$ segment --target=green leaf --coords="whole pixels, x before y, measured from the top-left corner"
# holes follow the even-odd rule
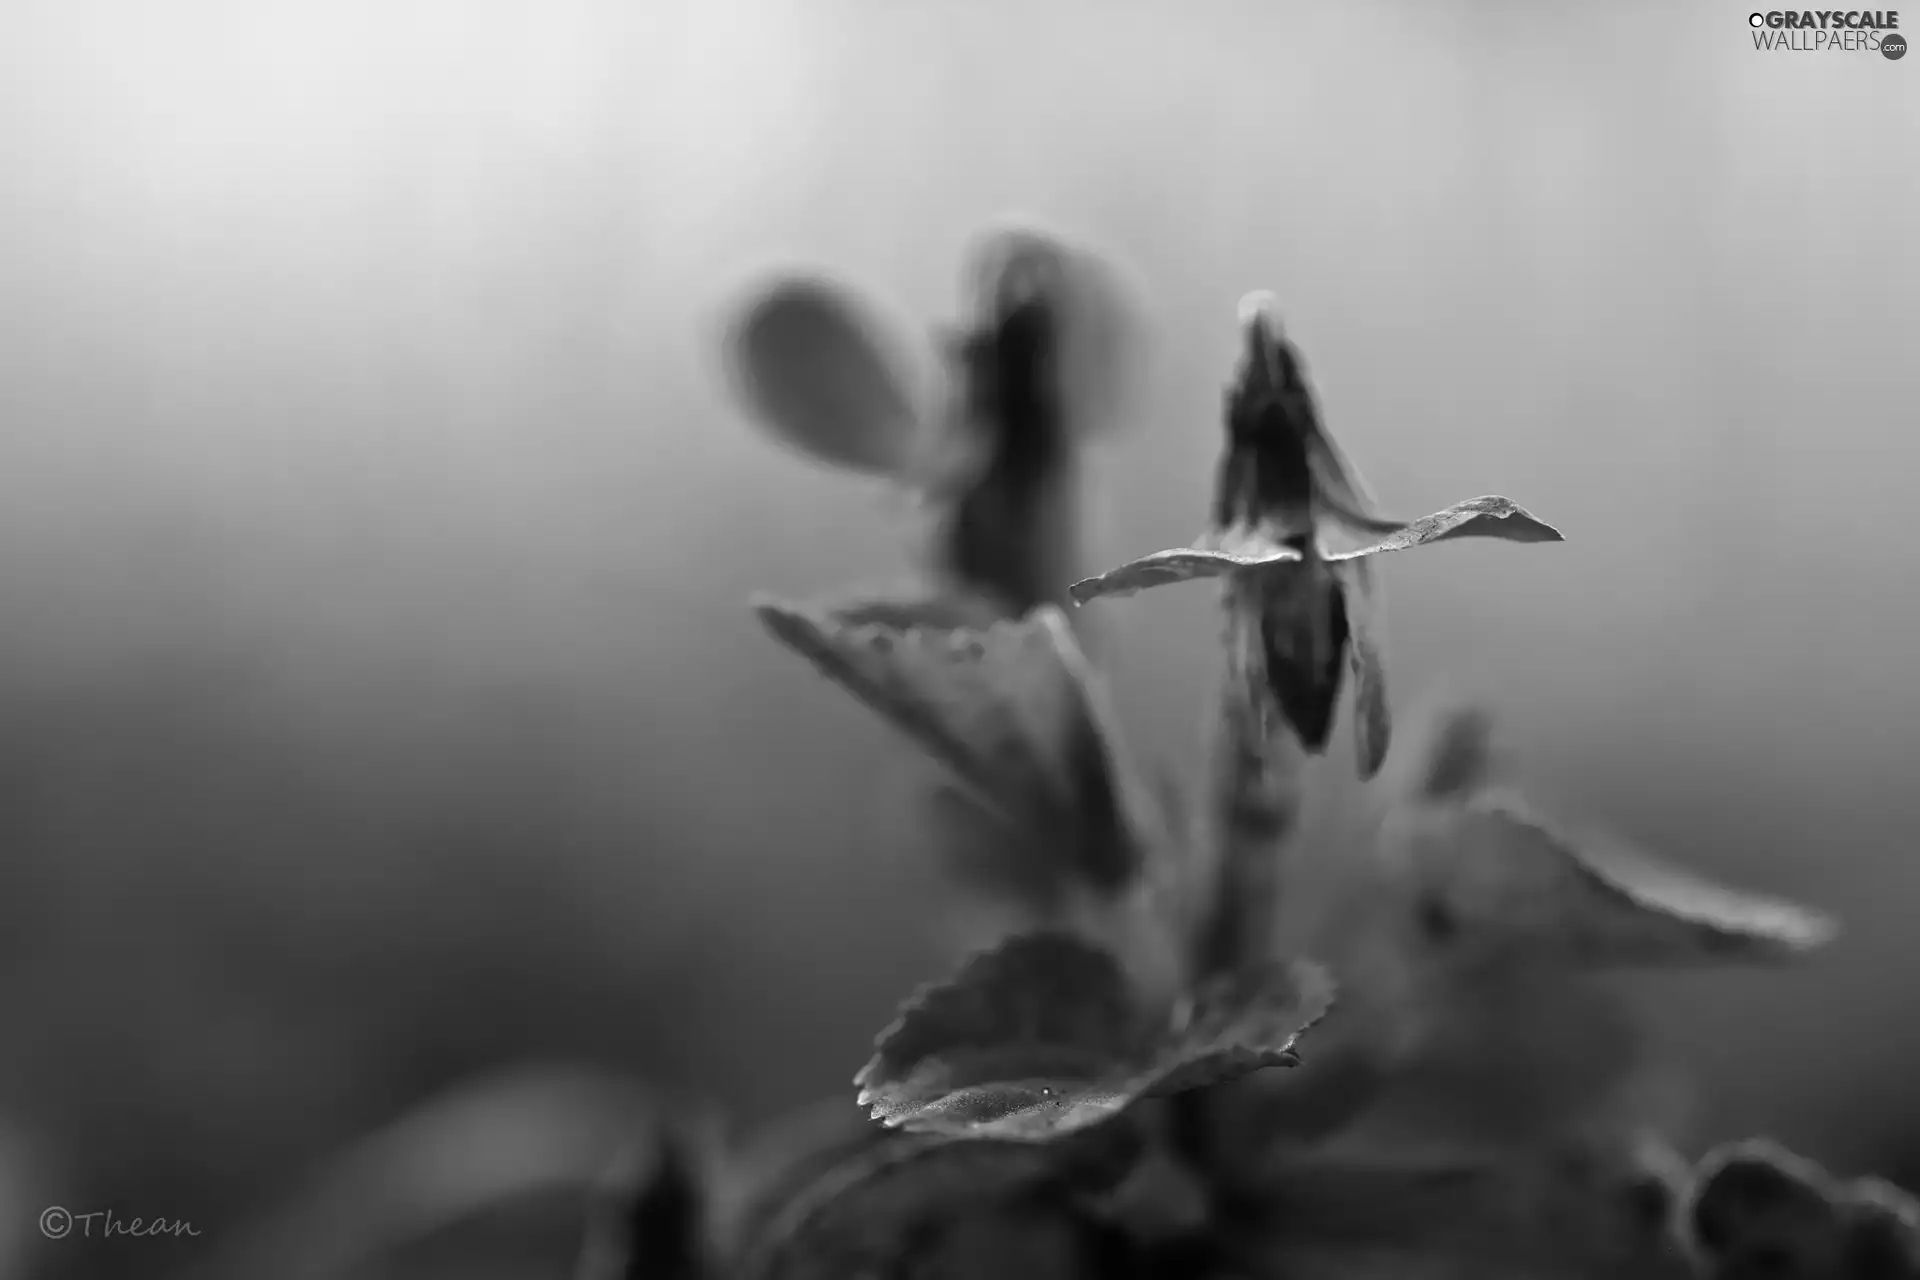
[[[772,633],[946,764],[979,802],[1053,859],[1061,877],[1112,894],[1131,884],[1158,838],[1155,808],[1124,750],[1113,712],[1060,611],[1046,605],[1022,619],[981,630],[906,626],[824,606],[763,600],[755,608]]]
[[[1071,586],[1072,599],[1083,604],[1096,598],[1125,596],[1156,587],[1300,561],[1300,552],[1258,532],[1238,529],[1213,531],[1190,545],[1156,552]],[[1405,527],[1355,551],[1322,550],[1322,558],[1335,563],[1354,561],[1437,542],[1466,538],[1489,538],[1524,543],[1564,541],[1560,533],[1505,497],[1489,496],[1471,499],[1408,523]]]
[[[1068,933],[1037,933],[1017,937],[968,961],[953,979],[923,988],[904,1005],[898,1020],[877,1039],[875,1056],[856,1078],[861,1098],[883,1122],[916,1130],[1040,1142],[1099,1125],[1142,1099],[1232,1079],[1267,1066],[1294,1064],[1298,1037],[1332,1005],[1332,981],[1314,965],[1269,966],[1244,977],[1219,979],[1199,989],[1169,1015],[1148,1008],[1112,955]]]
[[[1578,966],[1663,965],[1787,959],[1818,948],[1836,936],[1837,924],[1831,917],[1787,901],[1732,889],[1659,862],[1599,833],[1575,834],[1533,812],[1518,796],[1483,791],[1453,804],[1402,804],[1384,829],[1380,846],[1391,878],[1399,882],[1415,928],[1430,940],[1480,964],[1504,959],[1555,960]]]

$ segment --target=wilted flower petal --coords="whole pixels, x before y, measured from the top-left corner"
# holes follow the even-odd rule
[[[1150,588],[1297,562],[1303,558],[1297,549],[1252,534],[1215,531],[1187,546],[1158,551],[1072,585],[1071,597],[1080,604],[1099,598],[1128,596]],[[1524,543],[1565,541],[1559,532],[1507,498],[1492,495],[1468,500],[1408,523],[1404,528],[1356,550],[1338,551],[1322,549],[1321,557],[1330,562],[1347,562],[1436,542],[1464,538],[1485,538]]]
[[[1402,528],[1358,550],[1329,553],[1326,558],[1334,562],[1360,559],[1441,541],[1472,537],[1488,538],[1523,543],[1562,542],[1562,534],[1507,498],[1490,495],[1467,500],[1409,523]]]
[[[1070,588],[1071,597],[1081,604],[1101,597],[1122,597],[1159,586],[1200,579],[1216,578],[1242,570],[1282,563],[1297,563],[1302,558],[1300,552],[1273,543],[1245,551],[1213,549],[1197,545],[1160,551],[1127,563],[1106,573],[1074,583]]]

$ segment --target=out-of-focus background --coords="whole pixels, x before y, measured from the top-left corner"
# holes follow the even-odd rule
[[[1695,867],[1837,910],[1850,932],[1806,971],[1670,979],[1647,995],[1655,1032],[1703,1073],[1706,1135],[1771,1132],[1847,1170],[1894,1167],[1920,1138],[1920,951],[1911,940],[1920,824],[1913,383],[1920,333],[1920,63],[1867,53],[1756,53],[1742,5],[1605,4],[777,0],[45,3],[0,12],[0,1046],[0,1164],[34,1275],[160,1277],[291,1192],[315,1158],[477,1070],[546,1058],[600,1064],[757,1115],[845,1086],[895,999],[942,962],[938,888],[911,840],[907,766],[888,733],[761,635],[742,603],[755,587],[801,592],[901,570],[907,523],[876,490],[774,450],[723,399],[711,348],[716,307],[743,267],[775,258],[833,267],[924,323],[954,314],[960,248],[983,220],[1024,210],[1116,249],[1144,284],[1159,338],[1152,393],[1103,459],[1098,554],[1124,556],[1180,541],[1201,524],[1239,295],[1274,288],[1339,433],[1388,507],[1412,513],[1499,491],[1560,524],[1563,548],[1449,547],[1386,566],[1394,681],[1409,698],[1444,681],[1490,694],[1538,792]],[[1173,591],[1107,611],[1134,731],[1170,754],[1192,743],[1213,618]],[[41,1240],[32,1216],[44,1205],[191,1220],[201,1240]]]

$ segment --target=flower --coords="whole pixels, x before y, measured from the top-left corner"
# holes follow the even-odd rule
[[[1309,753],[1324,752],[1347,665],[1354,671],[1358,769],[1364,779],[1377,774],[1388,749],[1390,722],[1380,648],[1371,628],[1374,593],[1367,560],[1375,556],[1452,538],[1485,537],[1521,542],[1558,542],[1562,535],[1505,497],[1474,498],[1409,523],[1373,515],[1364,487],[1322,424],[1299,354],[1283,334],[1270,293],[1251,293],[1239,306],[1244,348],[1236,381],[1226,394],[1226,443],[1213,502],[1213,526],[1190,546],[1156,552],[1070,587],[1079,603],[1198,578],[1227,577],[1229,656],[1246,675],[1246,691],[1263,726],[1285,724]],[[1356,550],[1330,551],[1321,538],[1333,523],[1376,539]]]
[[[1274,908],[1297,840],[1302,756],[1325,749],[1345,664],[1356,673],[1361,773],[1388,764],[1388,702],[1368,618],[1370,556],[1462,536],[1558,542],[1560,534],[1505,498],[1478,498],[1413,522],[1382,519],[1320,424],[1297,356],[1261,296],[1242,309],[1244,351],[1226,401],[1227,439],[1207,536],[1073,586],[1078,601],[1199,577],[1223,577],[1227,655],[1218,744],[1204,789],[1171,808],[1129,748],[1100,676],[1061,609],[1044,599],[979,622],[955,618],[950,589],[756,605],[772,634],[905,733],[950,775],[929,804],[930,842],[972,881],[1019,909],[1022,926],[908,998],[855,1079],[859,1104],[777,1153],[756,1152],[728,1202],[733,1274],[758,1280],[875,1275],[1593,1277],[1730,1276],[1766,1249],[1816,1268],[1843,1257],[1904,1266],[1920,1249],[1920,1216],[1885,1185],[1845,1188],[1780,1156],[1718,1153],[1696,1168],[1644,1132],[1619,1097],[1645,1076],[1630,1015],[1585,977],[1603,967],[1794,959],[1832,937],[1833,922],[1805,908],[1712,885],[1540,814],[1496,780],[1488,717],[1453,708],[1398,748],[1385,819],[1351,861],[1355,892],[1333,920],[1334,967],[1275,955]],[[1492,1093],[1491,1126],[1456,1104],[1460,1084]],[[1415,1141],[1423,1113],[1458,1122],[1438,1143]],[[1323,539],[1338,528],[1374,539],[1357,551],[1332,551]],[[1794,1205],[1791,1222],[1768,1218],[1766,1204]]]

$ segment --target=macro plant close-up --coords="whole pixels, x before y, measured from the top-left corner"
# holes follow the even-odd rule
[[[21,1],[0,18],[0,1279],[4,1280],[1920,1280],[1920,947],[1915,947],[1920,543],[1909,528],[1912,352],[1920,347],[1919,68],[1894,10],[1825,15],[1664,4],[761,0]]]
[[[1221,406],[1174,425],[1221,454],[1200,536],[1097,574],[1080,565],[1078,462],[1143,364],[1137,290],[1097,253],[1046,232],[998,227],[969,249],[967,318],[937,342],[944,375],[927,395],[898,362],[903,343],[855,291],[812,272],[758,284],[726,332],[727,372],[750,418],[798,452],[909,488],[930,526],[915,582],[753,605],[769,634],[894,727],[930,759],[918,857],[938,859],[959,892],[997,909],[997,936],[906,996],[844,1098],[735,1144],[668,1128],[612,1187],[581,1280],[703,1275],[792,1280],[893,1276],[1895,1277],[1920,1275],[1920,1212],[1891,1183],[1841,1180],[1761,1139],[1684,1153],[1660,1131],[1662,1064],[1642,1050],[1631,1009],[1601,982],[1607,970],[1790,964],[1824,946],[1838,925],[1819,910],[1723,886],[1536,809],[1507,775],[1488,706],[1441,700],[1397,731],[1373,565],[1379,557],[1449,541],[1557,544],[1563,532],[1506,496],[1477,496],[1413,520],[1384,516],[1322,417],[1303,357],[1271,294],[1245,297]],[[1221,643],[1207,750],[1192,769],[1157,766],[1129,748],[1087,621],[1124,626],[1122,596],[1206,579]],[[1336,852],[1342,885],[1314,927],[1283,928],[1312,777],[1341,725],[1375,808],[1366,835]]]

